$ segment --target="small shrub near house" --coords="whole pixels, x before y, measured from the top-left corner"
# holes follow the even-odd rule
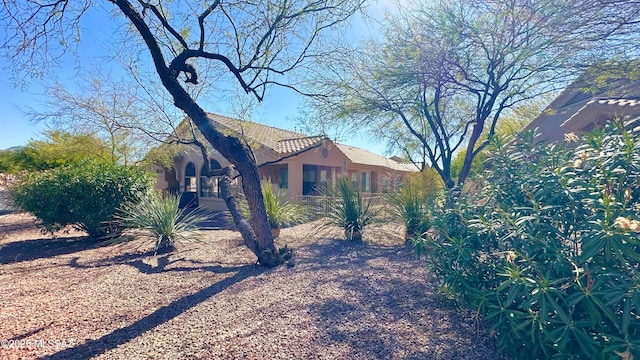
[[[308,219],[308,209],[293,198],[287,196],[285,191],[268,182],[262,183],[262,192],[268,220],[271,228],[276,229],[286,226],[302,223]]]
[[[93,239],[116,235],[121,231],[121,227],[113,222],[115,211],[125,203],[138,201],[142,195],[152,188],[151,178],[143,169],[91,161],[85,161],[79,164],[67,166],[25,175],[13,189],[14,203],[22,210],[32,213],[40,220],[40,224],[46,231],[54,232],[70,225],[87,232]]]
[[[275,186],[270,182],[266,181],[261,183],[262,194],[268,221],[274,238],[279,237],[279,228],[300,224],[309,220],[310,216],[308,207],[296,200],[295,198],[287,196],[286,191]],[[239,200],[239,206],[245,218],[250,219],[250,213],[249,208],[244,193],[240,192],[235,193],[235,197]],[[229,213],[226,218],[227,224],[234,225],[234,221]]]
[[[434,222],[439,234],[433,238],[423,239],[417,243],[444,291],[461,304],[474,310],[479,319],[499,333],[499,341],[503,350],[515,358],[640,359],[640,134],[630,131],[640,124],[636,122],[613,125],[582,137],[571,151],[557,145],[533,144],[533,134],[527,133],[513,146],[497,146],[491,159],[491,167],[481,189],[473,198],[456,199],[454,207],[435,211]]]

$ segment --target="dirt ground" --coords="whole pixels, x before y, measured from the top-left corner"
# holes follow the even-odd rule
[[[255,265],[256,258],[242,243],[239,233],[226,230],[207,231],[204,242],[181,244],[175,253],[153,256],[151,242],[139,240],[107,245],[88,240],[83,233],[69,230],[54,237],[42,234],[35,228],[34,218],[26,214],[8,213],[0,216],[0,359],[411,359],[499,359],[493,338],[477,328],[471,314],[455,309],[436,295],[424,265],[403,242],[401,227],[387,224],[364,231],[364,245],[349,244],[339,239],[339,232],[318,231],[318,223],[310,223],[282,230],[277,246],[287,245],[295,249],[295,266],[269,270]]]

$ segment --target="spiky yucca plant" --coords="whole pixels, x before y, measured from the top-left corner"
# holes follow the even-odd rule
[[[398,192],[390,195],[388,199],[391,206],[392,215],[397,219],[403,222],[406,227],[405,239],[411,240],[428,230],[430,226],[429,215],[429,197],[421,187],[419,183],[415,181],[406,181],[400,188]]]
[[[303,205],[296,202],[291,198],[286,196],[286,193],[280,189],[275,189],[273,185],[267,182],[262,184],[262,191],[267,215],[269,223],[272,229],[278,229],[282,226],[291,224],[304,222],[308,218],[307,214],[307,210]]]
[[[127,204],[122,208],[118,217],[126,227],[144,230],[151,238],[155,239],[155,252],[162,251],[171,251],[175,249],[176,242],[187,242],[200,240],[202,235],[200,231],[199,224],[207,219],[205,215],[200,211],[183,208],[179,208],[179,199],[172,195],[164,197],[157,193],[145,197],[139,204]]]
[[[327,213],[327,224],[337,226],[343,228],[345,232],[345,236],[347,240],[362,241],[362,232],[364,228],[375,220],[377,214],[372,206],[370,199],[364,199],[360,191],[354,188],[347,177],[340,177],[334,186],[327,186],[321,191],[326,195],[335,199],[329,206],[329,210]]]

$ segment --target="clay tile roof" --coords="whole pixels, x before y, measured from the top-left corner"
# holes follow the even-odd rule
[[[395,170],[407,172],[419,172],[420,170],[415,165],[406,163],[401,163],[366,150],[359,148],[343,144],[336,144],[337,146],[351,162],[358,164],[378,166],[383,166]]]
[[[603,105],[615,105],[623,107],[640,107],[640,99],[626,98],[621,98],[617,99],[611,98],[597,98],[592,100],[587,104],[591,103],[596,102]]]
[[[561,127],[568,128],[586,126],[588,122],[593,122],[597,116],[623,116],[637,114],[640,109],[640,99],[636,98],[608,98],[596,97],[587,102],[584,106],[561,123]]]
[[[277,152],[284,154],[296,152],[317,144],[321,142],[327,138],[324,136],[312,136],[308,137],[289,139],[284,139],[279,141],[279,151]]]
[[[208,116],[211,121],[229,130],[242,135],[249,143],[255,142],[279,154],[287,154],[303,150],[324,140],[326,136],[313,136],[273,127],[253,122],[236,119],[216,114],[209,113]]]

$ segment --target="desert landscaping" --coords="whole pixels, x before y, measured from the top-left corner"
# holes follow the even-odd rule
[[[389,225],[373,227],[364,233],[364,244],[352,244],[339,240],[339,231],[317,233],[317,224],[311,223],[283,229],[278,243],[295,249],[294,267],[282,266],[271,270],[255,265],[255,257],[243,244],[238,232],[226,230],[207,230],[204,242],[179,246],[175,253],[153,255],[151,243],[140,241],[106,245],[87,239],[83,233],[68,229],[54,237],[42,234],[35,226],[35,220],[31,215],[5,211],[0,217],[0,280],[2,284],[0,316],[0,359],[392,359],[485,359],[498,357],[492,338],[477,325],[471,313],[455,309],[436,295],[424,265],[403,242],[402,229]]]

